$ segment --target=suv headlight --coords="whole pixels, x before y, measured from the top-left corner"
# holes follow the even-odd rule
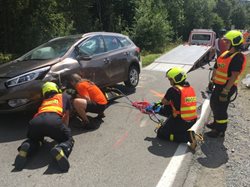
[[[11,87],[26,83],[30,81],[34,80],[50,69],[50,67],[46,67],[39,69],[17,76],[6,81],[5,84],[7,87]]]

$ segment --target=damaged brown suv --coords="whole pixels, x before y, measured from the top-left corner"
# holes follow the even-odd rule
[[[121,82],[124,82],[126,86],[132,87],[136,87],[139,81],[139,76],[141,68],[140,55],[140,49],[126,36],[118,33],[100,32],[94,32],[81,35],[75,35],[56,38],[49,41],[34,49],[15,60],[1,65],[0,68],[0,113],[16,111],[23,111],[40,102],[41,98],[41,85],[47,81],[54,81],[62,85],[69,75],[73,73],[78,73],[91,80],[101,87],[111,86]]]

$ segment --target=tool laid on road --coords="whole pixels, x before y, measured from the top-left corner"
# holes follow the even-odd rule
[[[209,119],[211,114],[210,101],[211,92],[207,91],[205,92],[201,92],[203,99],[205,99],[203,103],[199,106],[201,109],[200,115],[198,119],[194,125],[188,130],[191,136],[194,136],[197,141],[203,143],[204,141],[202,133],[203,130],[202,130],[205,125],[208,124]]]
[[[109,101],[115,99],[115,98],[124,97],[129,101],[131,105],[141,111],[142,113],[147,114],[148,114],[149,118],[154,122],[157,123],[157,128],[158,128],[162,125],[164,120],[163,119],[159,119],[156,114],[158,113],[160,109],[159,107],[160,107],[159,103],[151,103],[147,101],[131,101],[128,96],[123,93],[120,89],[112,87],[108,87],[103,90],[104,91],[106,96]]]

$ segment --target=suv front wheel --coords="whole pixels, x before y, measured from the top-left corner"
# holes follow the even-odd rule
[[[133,88],[137,86],[139,82],[139,71],[137,67],[133,66],[132,65],[129,69],[128,73],[128,77],[127,81],[124,82],[126,86],[130,87],[134,87]]]

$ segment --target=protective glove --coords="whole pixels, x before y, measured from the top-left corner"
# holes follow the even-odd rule
[[[150,112],[155,111],[153,112],[158,113],[159,112],[162,105],[161,101],[157,101],[159,102],[154,102],[147,107],[146,108],[145,110],[148,112]]]
[[[214,87],[214,83],[211,81],[210,81],[207,87],[207,90],[211,92],[212,92]]]
[[[227,102],[228,100],[228,93],[229,91],[225,89],[223,89],[219,96],[219,101],[222,102]]]
[[[154,103],[152,109],[155,110],[160,107],[162,106],[162,102],[161,101],[157,101],[159,102]]]

